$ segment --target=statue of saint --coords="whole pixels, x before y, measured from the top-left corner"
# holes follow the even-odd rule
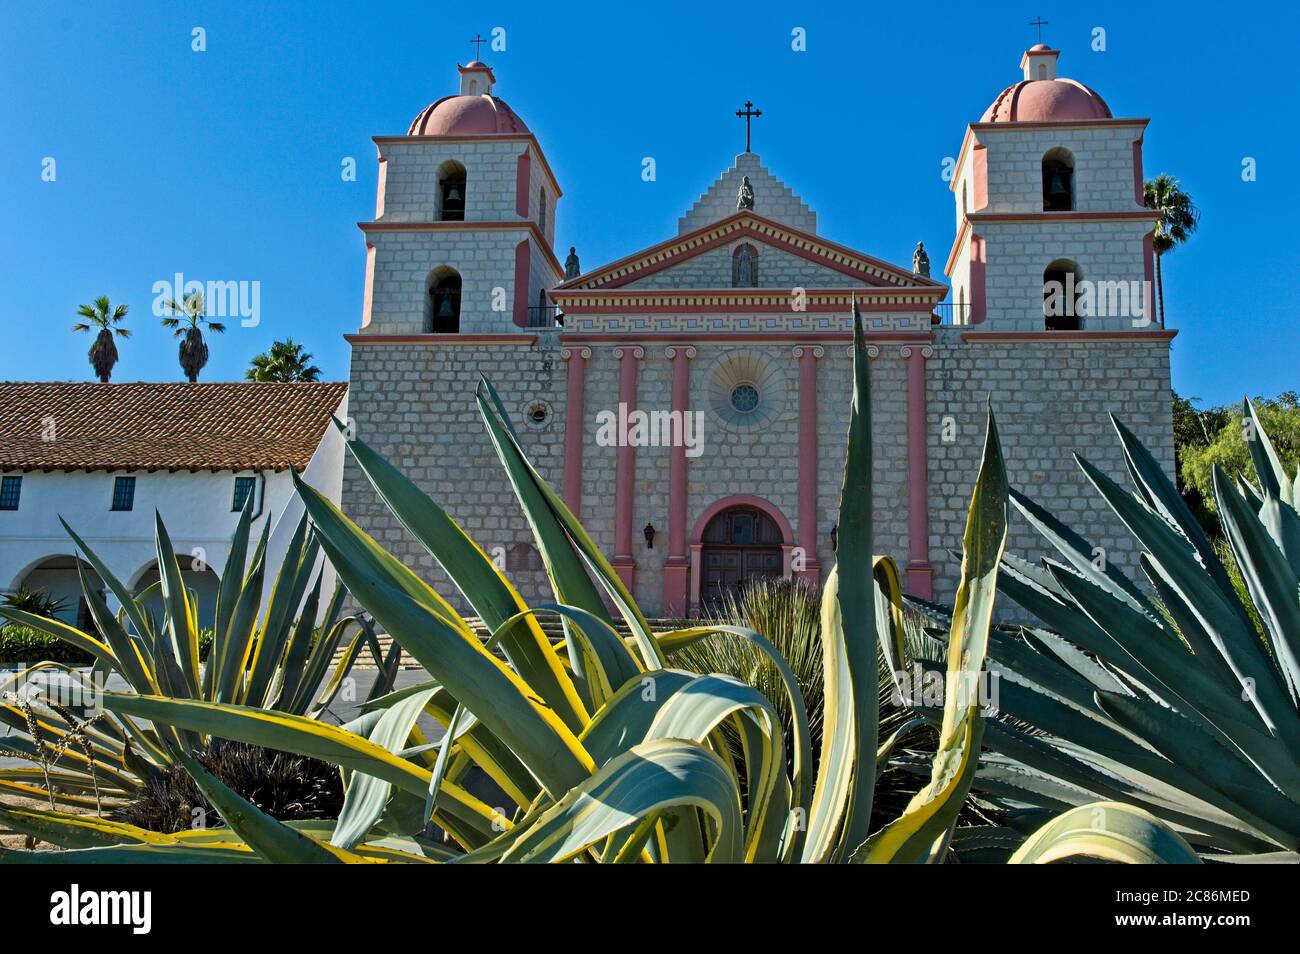
[[[737,199],[737,210],[754,210],[754,193],[748,176],[744,175],[739,189]]]
[[[566,280],[574,278],[581,274],[581,270],[578,257],[576,253],[576,247],[571,246],[569,253],[565,261],[564,267]]]
[[[918,242],[913,257],[913,273],[927,278],[930,277],[930,261],[928,255],[924,249],[922,242]]]
[[[732,263],[733,267],[732,284],[734,288],[752,288],[758,286],[757,273],[757,253],[752,245],[745,244],[738,247],[734,253]]]

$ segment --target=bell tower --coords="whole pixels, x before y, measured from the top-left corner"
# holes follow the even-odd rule
[[[1151,284],[1154,276],[1151,237],[1156,214],[1143,206],[1142,140],[1148,120],[1116,118],[1102,97],[1082,83],[1057,75],[1060,52],[1040,43],[1024,52],[1020,62],[1023,79],[1006,88],[967,130],[951,183],[955,201],[956,237],[945,271],[951,282],[955,322],[998,332],[1117,331],[1152,327]]]
[[[458,68],[458,93],[437,100],[417,115],[404,136],[375,136],[380,165],[375,218],[360,225],[366,236],[367,261],[361,335],[401,335],[497,334],[554,325],[554,309],[547,304],[546,291],[562,280],[563,270],[553,251],[555,211],[562,194],[534,134],[506,102],[495,95],[496,78],[490,66],[477,60]]]

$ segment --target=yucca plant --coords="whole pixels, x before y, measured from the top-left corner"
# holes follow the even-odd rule
[[[556,600],[530,609],[483,551],[425,494],[361,441],[349,441],[350,450],[386,505],[437,560],[492,633],[486,646],[447,601],[301,480],[297,485],[322,547],[353,595],[432,678],[386,696],[346,728],[220,700],[108,693],[105,705],[120,717],[141,718],[204,738],[214,736],[319,758],[349,772],[343,809],[335,823],[281,823],[267,816],[182,751],[179,756],[229,828],[165,836],[124,826],[71,821],[60,813],[27,811],[23,829],[69,849],[61,861],[316,861],[869,862],[942,861],[978,760],[984,722],[977,694],[947,691],[930,779],[899,817],[875,832],[870,824],[877,768],[894,741],[878,739],[878,655],[903,669],[903,610],[897,570],[888,558],[873,558],[868,364],[861,321],[856,311],[853,408],[839,517],[838,565],[828,575],[821,597],[825,725],[815,779],[804,700],[788,664],[759,633],[713,623],[655,634],[608,561],[528,459],[491,383],[481,383],[478,408],[545,562]],[[977,679],[983,669],[998,565],[1006,537],[1007,488],[992,415],[963,543],[965,552],[946,666],[956,686]],[[1180,837],[1139,809],[1102,804],[1081,825],[1068,816],[1024,846],[1023,860],[1054,860],[1084,853],[1127,860],[1197,860]],[[770,653],[795,717],[789,741],[771,700],[733,677],[669,668],[668,655],[723,628]],[[479,767],[502,789],[507,805],[486,805],[458,783],[470,765]],[[425,743],[415,724],[422,711],[431,713],[447,730],[435,747]],[[564,620],[565,638],[553,646],[536,621],[542,612]],[[450,847],[420,837],[430,819],[449,835]],[[607,599],[632,632],[626,641],[617,633]],[[39,853],[8,852],[4,861],[42,861]],[[743,742],[734,750],[721,730],[727,723]]]
[[[185,586],[179,562],[160,516],[155,521],[159,580],[132,594],[84,541],[64,523],[75,545],[122,607],[116,615],[78,563],[84,598],[95,624],[95,634],[13,606],[0,605],[0,617],[63,640],[92,657],[91,672],[48,660],[6,675],[0,690],[0,719],[18,732],[3,741],[4,754],[33,761],[34,767],[0,767],[0,795],[32,799],[88,811],[117,807],[137,797],[145,784],[169,773],[200,740],[195,734],[164,723],[145,724],[99,709],[104,679],[117,674],[136,694],[273,708],[312,719],[327,709],[359,653],[367,646],[379,661],[379,647],[369,623],[354,616],[339,619],[344,592],[336,589],[317,636],[316,620],[322,597],[320,572],[312,579],[320,548],[302,518],[275,579],[265,613],[258,618],[267,575],[265,528],[248,563],[251,501],[240,515],[218,592],[213,639],[206,665],[201,665],[196,595]],[[31,696],[27,691],[52,674],[72,688],[65,706],[46,694]],[[357,629],[344,657],[327,682],[335,651],[347,631]],[[164,618],[156,619],[149,608],[161,597]],[[22,830],[6,810],[0,808],[0,819]],[[376,685],[380,695],[391,685],[381,678]]]
[[[760,578],[746,585],[738,594],[726,593],[708,615],[707,622],[761,632],[788,665],[804,700],[811,748],[814,754],[820,750],[823,715],[823,655],[820,633],[821,620],[818,593],[805,579]],[[695,672],[730,675],[763,693],[777,710],[788,738],[794,731],[794,714],[790,708],[782,673],[769,654],[746,637],[720,631],[668,654],[671,666]]]
[[[746,586],[738,595],[726,594],[707,622],[749,629],[763,634],[790,667],[804,700],[814,769],[821,744],[824,711],[821,621],[818,592],[803,579],[761,578]],[[909,706],[899,691],[898,677],[882,654],[878,654],[878,735],[892,740],[886,755],[878,760],[878,775],[873,806],[874,820],[882,825],[900,813],[924,781],[913,769],[921,761],[928,768],[938,736],[939,721]],[[695,672],[729,675],[760,691],[775,707],[788,739],[794,732],[794,715],[788,703],[781,672],[769,654],[747,639],[730,632],[717,632],[670,654],[669,664]],[[906,620],[902,658],[932,660],[942,665],[943,645],[925,635],[920,617],[910,612]],[[986,821],[982,813],[967,800],[961,823],[972,824]],[[734,748],[744,744],[737,734],[726,733]]]
[[[1172,825],[1208,858],[1300,861],[1300,517],[1296,510],[1300,481],[1289,479],[1252,405],[1244,401],[1242,415],[1257,480],[1232,482],[1216,467],[1212,484],[1226,539],[1243,584],[1240,588],[1158,462],[1126,426],[1113,419],[1135,493],[1130,492],[1081,457],[1076,459],[1089,480],[1140,544],[1145,586],[1136,583],[1103,557],[1105,553],[1022,494],[1012,493],[1013,504],[1062,556],[1036,565],[1006,555],[999,580],[1000,589],[1038,619],[1041,625],[992,633],[991,668],[1009,675],[1000,681],[999,708],[1028,727],[991,722],[984,742],[1000,756],[988,759],[974,785],[1011,803],[1051,811],[1103,796],[1143,807]],[[926,607],[941,626],[948,616]]]

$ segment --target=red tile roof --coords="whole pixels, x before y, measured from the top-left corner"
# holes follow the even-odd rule
[[[346,383],[119,383],[0,382],[0,470],[277,470],[305,468],[345,394]]]

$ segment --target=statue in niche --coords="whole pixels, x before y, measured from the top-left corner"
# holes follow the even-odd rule
[[[913,274],[928,278],[930,277],[930,261],[928,255],[924,249],[922,242],[918,242],[913,257]]]
[[[732,260],[733,268],[732,282],[734,288],[753,288],[758,286],[757,265],[757,250],[749,244],[745,244],[738,247],[733,254]]]
[[[744,175],[738,191],[737,200],[737,211],[754,210],[754,192],[749,179],[748,175]]]

